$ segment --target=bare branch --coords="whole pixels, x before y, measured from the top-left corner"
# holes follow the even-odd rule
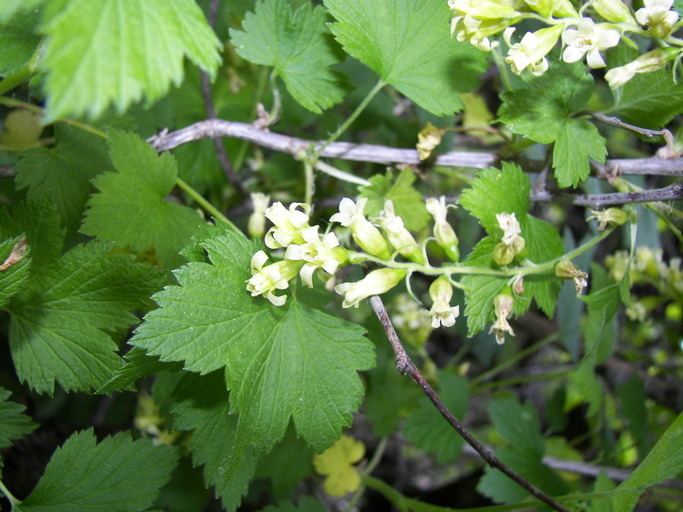
[[[173,132],[164,131],[148,140],[159,151],[169,150],[187,143],[207,138],[231,137],[247,141],[266,148],[300,157],[315,149],[321,150],[321,157],[382,164],[398,164],[419,165],[419,160],[417,150],[390,147],[378,145],[337,142],[324,146],[324,141],[313,141],[284,135],[267,131],[250,124],[214,119],[202,121]],[[643,159],[614,159],[599,167],[603,175],[625,174],[683,176],[683,158],[669,159],[653,158]],[[454,151],[438,155],[434,163],[439,166],[481,169],[496,165],[498,158],[493,152],[475,152]]]
[[[385,332],[395,354],[396,362],[396,368],[403,374],[407,374],[417,383],[439,412],[451,426],[484,460],[490,466],[499,470],[516,483],[536,498],[549,506],[553,509],[560,512],[569,512],[567,509],[498,459],[493,452],[477,440],[462,424],[441,401],[437,394],[420,372],[405,350],[392,324],[381,298],[373,295],[370,299],[371,305]]]
[[[591,208],[598,209],[610,206],[631,203],[635,203],[661,201],[667,201],[683,199],[683,184],[677,183],[666,187],[638,192],[627,192],[603,194],[584,195],[578,196],[573,200],[574,204],[580,206],[586,206]]]
[[[663,136],[671,133],[667,130],[656,130],[644,128],[625,122],[617,117],[607,115],[599,112],[596,112],[591,114],[593,118],[599,121],[612,126],[625,129],[644,136],[646,137],[653,138]]]

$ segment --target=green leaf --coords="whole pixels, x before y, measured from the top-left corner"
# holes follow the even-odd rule
[[[325,512],[326,508],[315,498],[308,496],[303,496],[299,501],[297,505],[289,502],[282,502],[275,505],[270,505],[264,508],[261,512]]]
[[[649,487],[675,477],[683,470],[683,414],[680,414],[664,433],[644,460],[631,474],[628,479],[621,483],[616,489],[617,493],[612,500],[614,510],[627,512],[633,510],[641,493]]]
[[[580,111],[587,103],[594,88],[593,79],[582,64],[570,65],[557,63],[551,66],[547,72],[540,76],[529,79],[523,87],[502,94],[503,103],[498,112],[499,118],[515,133],[523,135],[536,142],[548,144],[556,140],[563,125],[572,113]]]
[[[114,130],[109,133],[110,155],[117,172],[107,172],[96,177],[93,182],[99,191],[90,198],[81,232],[100,239],[113,241],[122,246],[129,246],[138,253],[153,248],[163,264],[169,268],[183,262],[179,252],[189,240],[192,234],[202,223],[201,218],[190,208],[169,202],[164,199],[173,189],[178,172],[175,160],[168,154],[157,155],[152,148],[133,133]]]
[[[563,124],[558,133],[553,152],[553,165],[558,183],[560,187],[576,187],[590,175],[590,159],[604,164],[607,155],[606,142],[595,126],[585,119],[578,119],[569,119]]]
[[[146,509],[152,504],[160,488],[169,480],[178,460],[177,449],[165,446],[155,446],[148,440],[133,441],[129,433],[122,433],[104,439],[98,445],[91,429],[73,435],[54,453],[35,489],[15,510],[26,512],[63,512],[67,511],[98,512],[105,510],[113,512],[136,512]]]
[[[290,424],[284,437],[269,453],[260,460],[256,475],[256,479],[267,478],[271,480],[274,499],[291,496],[300,482],[313,473],[313,452],[301,438],[297,437],[294,427]]]
[[[496,219],[496,214],[503,213],[514,213],[518,220],[524,219],[529,209],[529,200],[530,188],[529,179],[519,166],[504,162],[501,170],[491,168],[480,171],[469,187],[464,190],[459,200],[459,204],[480,221],[481,224],[490,235],[500,237],[502,232]]]
[[[107,146],[104,139],[75,128],[61,124],[56,126],[56,145],[50,149],[41,147],[25,151],[17,165],[16,189],[27,189],[28,200],[47,200],[55,205],[66,226],[72,230],[76,230],[80,226],[82,213],[92,187],[90,180],[98,173],[111,168],[112,164],[107,152]]]
[[[33,33],[38,21],[38,15],[34,12],[21,13],[13,17],[12,4],[24,3],[28,4],[30,1],[16,0],[6,0],[0,7],[0,44],[1,51],[0,56],[0,75],[6,76],[18,71],[23,66],[27,64],[33,55],[41,38]],[[5,3],[9,1],[9,6]]]
[[[428,453],[435,455],[438,463],[450,462],[456,459],[463,445],[463,441],[459,436],[455,435],[452,428],[444,419],[428,398],[423,397],[417,410],[409,416],[403,430],[404,437],[414,445]],[[458,418],[462,418],[467,409],[469,398],[469,387],[467,379],[453,374],[441,373],[439,377],[439,394],[442,401],[451,412]]]
[[[143,96],[150,102],[162,97],[172,84],[179,85],[183,78],[184,56],[213,75],[220,63],[219,49],[221,44],[207,23],[201,10],[193,0],[105,0],[99,3],[88,0],[70,0],[64,8],[49,19],[43,28],[47,36],[45,53],[40,65],[47,71],[46,85],[47,99],[46,117],[50,120],[86,114],[92,118],[100,116],[112,103],[120,113]]]
[[[8,259],[13,252],[26,244],[26,251],[21,259],[7,268],[0,271],[0,308],[5,307],[11,298],[19,292],[28,279],[31,265],[30,247],[24,236],[17,236],[0,242],[0,265],[9,264]]]
[[[4,388],[0,388],[0,450],[11,446],[13,441],[33,432],[38,426],[29,417],[24,414],[25,406],[9,400],[10,392]]]
[[[182,370],[182,365],[175,363],[171,364],[162,362],[156,357],[150,357],[143,349],[133,348],[124,355],[125,363],[117,369],[111,379],[106,382],[101,388],[96,391],[99,393],[109,393],[116,391],[127,389],[132,389],[135,382],[144,377],[154,375],[169,370]]]
[[[646,406],[646,395],[644,383],[637,375],[633,375],[628,381],[618,384],[616,390],[618,395],[622,413],[625,420],[626,427],[631,433],[638,446],[639,455],[642,457],[647,452],[650,447],[648,425],[648,410]]]
[[[33,9],[40,5],[44,0],[3,0],[3,2],[0,6],[0,22],[8,21],[14,16],[19,13]]]
[[[138,320],[131,311],[144,305],[150,294],[160,286],[159,274],[150,267],[135,262],[131,256],[112,253],[110,245],[97,242],[76,246],[50,267],[31,280],[30,285],[12,300],[9,309],[11,316],[9,338],[12,355],[19,378],[38,392],[53,393],[55,380],[66,390],[88,390],[98,388],[110,379],[115,369],[120,366],[120,359],[116,352],[117,346],[107,332],[126,329]]]
[[[267,451],[283,436],[291,417],[298,433],[317,451],[322,451],[338,438],[342,428],[350,423],[352,413],[360,404],[363,388],[356,372],[374,366],[373,345],[364,337],[362,328],[301,304],[292,296],[285,307],[275,307],[262,298],[251,298],[244,288],[249,276],[250,257],[259,247],[239,234],[228,233],[202,243],[212,263],[191,262],[174,272],[180,285],[168,287],[153,297],[161,307],[148,314],[131,341],[133,345],[143,348],[163,361],[184,361],[184,369],[204,374],[225,367],[232,412],[238,413],[251,443],[260,451]]]
[[[447,4],[440,0],[372,0],[325,0],[324,3],[336,20],[331,26],[331,30],[345,51],[365,64],[378,74],[381,80],[389,84],[423,108],[436,115],[450,115],[464,107],[457,93],[469,91],[478,85],[478,80],[486,67],[485,54],[464,43],[452,40],[449,31],[450,12]]]
[[[281,77],[293,98],[303,106],[312,112],[319,113],[344,99],[344,91],[331,67],[340,61],[335,54],[327,37],[329,33],[326,26],[324,9],[319,6],[315,7],[309,2],[305,2],[295,12],[286,0],[260,0],[256,5],[253,13],[247,13],[243,22],[243,30],[230,30],[232,42],[240,56],[254,63],[273,67],[277,75]]]
[[[206,484],[214,487],[225,508],[231,511],[236,510],[247,491],[256,469],[256,460],[250,447],[240,438],[237,416],[229,414],[229,406],[228,397],[222,372],[215,372],[206,376],[189,375],[183,378],[174,392],[174,396],[177,400],[171,407],[174,429],[192,432],[190,447],[194,466],[204,466],[204,479]]]
[[[425,227],[429,221],[430,216],[426,209],[424,199],[421,193],[415,189],[414,184],[416,177],[412,171],[405,169],[394,179],[391,170],[384,175],[376,175],[370,178],[371,185],[360,187],[360,195],[368,199],[365,213],[370,216],[375,216],[384,208],[385,200],[392,200],[397,215],[404,219],[405,226],[409,229],[418,231]]]
[[[565,254],[563,242],[556,228],[546,222],[528,214],[521,223],[522,235],[526,241],[526,247],[528,254],[528,259],[538,264],[553,260]],[[552,274],[525,276],[524,283],[525,291],[524,295],[533,298],[541,309],[548,317],[552,319],[561,287],[561,280]]]

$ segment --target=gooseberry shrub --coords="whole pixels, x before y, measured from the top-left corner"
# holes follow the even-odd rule
[[[7,0],[0,5],[0,325],[3,341],[0,392],[0,492],[5,511],[261,510],[274,511],[370,510],[435,511],[472,510],[680,510],[683,463],[682,362],[683,275],[681,271],[683,164],[679,114],[683,112],[681,4],[669,0],[566,0],[237,0]]]

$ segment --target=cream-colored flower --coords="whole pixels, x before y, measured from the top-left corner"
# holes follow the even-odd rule
[[[517,10],[516,6],[518,2],[511,0],[486,0],[482,1],[472,0],[449,0],[448,4],[454,14],[451,23],[451,34],[455,36],[458,41],[469,43],[484,51],[490,51],[498,46],[498,41],[491,41],[489,37],[499,33],[520,19],[521,14]]]
[[[597,24],[591,19],[585,17],[578,20],[577,24],[577,28],[567,28],[562,35],[563,42],[566,46],[562,56],[563,60],[568,63],[576,62],[582,59],[586,56],[587,63],[590,68],[601,68],[606,66],[605,62],[600,52],[616,46],[619,42],[621,36],[619,31],[613,28],[613,26],[605,23]]]
[[[574,282],[577,296],[580,295],[587,286],[587,282],[588,274],[585,272],[579,269],[569,260],[562,260],[555,265],[555,276],[565,279],[572,279]]]
[[[284,256],[286,260],[304,261],[305,263],[301,269],[300,274],[303,281],[308,287],[313,287],[313,274],[319,267],[332,276],[336,272],[340,264],[346,261],[346,252],[343,248],[339,247],[339,242],[335,234],[331,232],[325,234],[321,237],[318,232],[319,226],[315,225],[306,229],[302,232],[305,244],[292,244],[288,246]]]
[[[335,291],[339,294],[344,295],[343,308],[357,307],[361,301],[371,296],[385,293],[393,288],[405,277],[406,272],[401,269],[382,268],[372,271],[361,280],[353,283],[341,283],[335,287]]]
[[[516,217],[515,213],[501,213],[496,215],[496,219],[503,232],[502,242],[507,245],[512,245],[516,239],[521,233],[521,227]]]
[[[441,276],[430,285],[429,293],[433,303],[429,313],[432,319],[432,327],[437,328],[441,326],[448,327],[453,326],[460,313],[459,306],[452,307],[450,304],[453,294],[453,287],[446,276]]]
[[[424,263],[424,257],[413,235],[406,229],[402,218],[396,215],[393,202],[386,199],[384,208],[380,213],[376,220],[377,224],[382,228],[391,246],[403,256],[418,263]]]
[[[249,235],[255,238],[259,238],[263,236],[265,232],[265,223],[266,221],[265,212],[269,205],[270,201],[270,196],[259,192],[250,194],[253,207],[253,211],[249,219],[247,228]]]
[[[610,22],[617,23],[633,23],[635,22],[629,8],[620,0],[593,0],[591,5],[600,16]]]
[[[629,215],[624,209],[614,207],[603,210],[590,210],[591,214],[586,220],[596,220],[598,223],[598,230],[602,231],[606,229],[608,225],[624,225],[629,219]]]
[[[275,290],[283,290],[289,288],[289,281],[296,276],[302,266],[301,262],[286,260],[277,262],[266,266],[268,257],[264,251],[259,251],[252,256],[251,263],[252,276],[247,282],[246,290],[251,293],[252,297],[262,295],[270,301],[274,306],[281,306],[285,304],[286,300],[286,295],[278,296],[274,294]]]
[[[676,57],[677,50],[670,48],[661,48],[645,53],[634,60],[622,66],[616,67],[611,69],[605,74],[605,78],[611,88],[616,88],[621,86],[628,82],[637,74],[653,72],[665,67],[669,61]]]
[[[495,323],[491,327],[489,333],[493,333],[495,336],[498,344],[504,344],[506,334],[513,336],[515,336],[514,332],[508,321],[508,320],[512,314],[514,304],[513,297],[507,294],[498,294],[494,300],[494,307],[496,319]]]
[[[673,8],[673,0],[644,0],[644,6],[636,11],[635,16],[638,23],[648,28],[655,36],[662,38],[668,36],[671,32],[673,27],[679,19],[679,15]]]
[[[517,74],[521,74],[525,69],[529,69],[534,75],[541,75],[548,69],[548,63],[546,56],[553,48],[559,39],[563,29],[561,25],[557,25],[541,29],[535,32],[526,32],[519,43],[513,43],[511,39],[515,29],[513,26],[504,30],[504,38],[509,48],[505,61],[510,65],[512,71]]]
[[[336,222],[350,229],[354,241],[365,251],[370,254],[387,260],[390,256],[389,248],[386,241],[376,227],[371,224],[369,220],[365,217],[364,210],[367,203],[367,198],[362,197],[356,202],[349,198],[343,198],[340,203],[339,208],[339,212],[333,215],[330,219],[331,222]]]
[[[265,240],[266,246],[272,249],[286,247],[293,243],[303,243],[302,231],[309,227],[309,221],[310,205],[302,203],[292,203],[287,210],[281,202],[275,202],[270,207],[265,209],[265,216],[275,225],[266,233]]]
[[[426,209],[432,215],[434,222],[433,234],[438,244],[452,261],[459,261],[459,241],[452,227],[447,220],[448,207],[445,196],[437,198],[430,198],[426,200]]]

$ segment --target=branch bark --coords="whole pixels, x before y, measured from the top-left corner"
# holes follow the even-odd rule
[[[533,496],[558,512],[569,512],[566,508],[509,467],[497,458],[494,453],[475,438],[441,401],[437,394],[418,369],[405,350],[392,324],[382,300],[379,296],[372,296],[369,301],[386,334],[395,354],[396,369],[403,374],[408,374],[422,389],[424,393],[450,425],[484,460],[490,466],[499,470]]]
[[[325,146],[323,141],[315,141],[292,137],[260,129],[251,124],[215,119],[208,119],[172,132],[164,131],[150,138],[149,142],[158,151],[169,150],[187,143],[207,138],[231,137],[247,141],[260,146],[299,157],[314,149],[322,149],[320,157],[381,164],[401,164],[416,165],[420,163],[416,150],[390,147],[378,145],[337,142]],[[683,176],[683,158],[670,159],[654,158],[644,159],[618,159],[608,160],[605,165],[600,167],[605,175],[624,174],[676,176]],[[481,169],[496,165],[498,161],[497,155],[491,152],[474,152],[452,151],[437,156],[434,164],[439,166]]]

